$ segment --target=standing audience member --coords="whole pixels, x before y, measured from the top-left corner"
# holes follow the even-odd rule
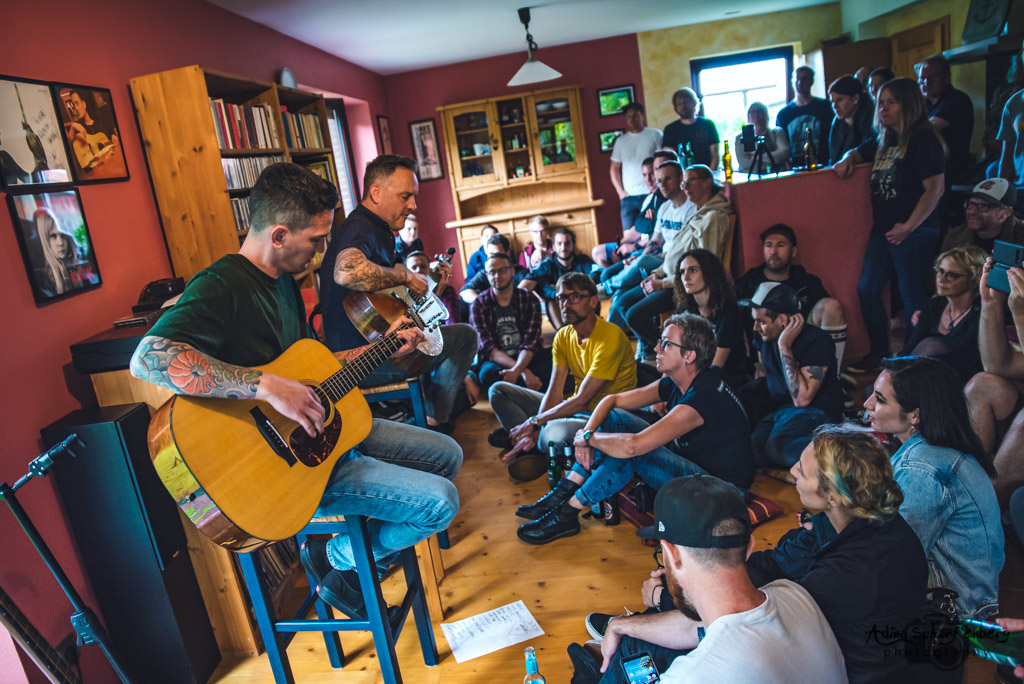
[[[542,215],[538,215],[531,218],[528,222],[527,227],[530,233],[531,242],[524,249],[519,258],[519,265],[528,271],[534,269],[545,259],[552,256],[552,243],[549,235],[550,225],[548,219]]]
[[[662,146],[666,149],[676,152],[684,163],[695,164],[703,164],[715,170],[719,167],[719,135],[714,122],[699,115],[701,103],[695,91],[687,87],[682,87],[674,93],[672,99],[673,108],[679,117],[679,121],[674,121],[665,126]],[[689,146],[694,159],[684,161],[683,156]]]
[[[481,229],[481,239],[480,246],[470,257],[467,262],[466,277],[467,281],[473,278],[478,272],[482,270],[487,257],[484,249],[490,237],[499,233],[495,226],[488,224]]]
[[[877,102],[878,92],[885,83],[895,78],[895,74],[888,67],[880,67],[875,69],[869,74],[868,85],[869,94],[873,102]]]
[[[576,252],[575,234],[567,228],[560,228],[555,233],[553,245],[553,255],[545,259],[520,282],[518,287],[530,291],[535,292],[545,300],[548,318],[554,328],[559,330],[564,324],[561,314],[561,309],[556,299],[556,285],[562,276],[568,273],[577,272],[589,277],[595,267],[593,260],[588,256]]]
[[[398,262],[404,263],[412,252],[424,252],[423,241],[419,238],[418,219],[414,214],[410,214],[406,217],[404,225],[395,237],[396,258]]]
[[[998,578],[1004,562],[1004,540],[999,508],[990,478],[996,473],[991,460],[972,429],[961,381],[948,366],[929,358],[907,357],[885,360],[871,396],[865,403],[873,429],[896,437],[903,444],[891,458],[895,478],[905,496],[900,512],[922,541],[929,564],[929,588],[943,587],[958,592],[955,601],[958,617],[987,620],[998,612]]]
[[[866,94],[860,82],[855,77],[843,76],[833,82],[829,87],[829,96],[836,116],[831,125],[829,136],[829,161],[833,164],[843,157],[847,151],[852,150],[875,135],[872,125],[874,113],[874,103]]]
[[[766,105],[760,102],[753,102],[747,110],[747,123],[754,126],[754,138],[763,137],[767,149],[771,154],[775,164],[771,172],[788,170],[791,153],[788,135],[782,127],[770,127],[768,110]],[[746,150],[742,142],[742,133],[737,135],[733,150],[733,156],[735,160],[736,170],[743,172],[751,172],[756,150]],[[762,162],[762,169],[767,172],[765,165],[770,162],[766,157]]]
[[[986,258],[985,252],[971,244],[953,248],[939,255],[935,262],[936,294],[919,314],[913,331],[899,354],[936,358],[946,363],[955,370],[965,384],[976,373],[983,371],[979,348],[978,333],[981,309],[978,299],[978,288]]]
[[[973,134],[974,120],[974,108],[970,96],[952,86],[950,66],[946,58],[941,53],[926,58],[915,66],[921,93],[927,102],[929,120],[935,132],[941,135],[946,144],[948,154],[946,180],[947,188],[967,175],[969,171],[970,142]]]
[[[1024,244],[1024,220],[1015,215],[1013,210],[1017,197],[1016,189],[1006,178],[994,178],[980,181],[964,203],[966,218],[965,223],[950,229],[943,240],[942,247],[943,251],[962,245],[975,245],[990,255],[996,239],[1015,244]]]
[[[828,146],[829,131],[833,116],[833,110],[826,101],[811,95],[815,74],[814,70],[807,66],[800,66],[794,70],[792,79],[795,98],[780,110],[776,119],[776,125],[786,130],[791,147],[791,166],[796,167],[805,166],[804,149],[809,129],[814,142],[819,160],[823,159]]]
[[[888,348],[888,319],[882,299],[883,290],[894,274],[905,306],[906,330],[912,330],[912,312],[925,308],[929,294],[930,268],[938,249],[941,222],[938,209],[944,186],[945,156],[942,142],[929,123],[925,110],[925,103],[917,84],[909,79],[894,79],[883,86],[879,94],[875,127],[879,135],[846,154],[833,168],[840,178],[849,178],[856,163],[873,162],[871,177],[871,196],[873,220],[858,287],[861,310],[869,340],[869,352],[862,360],[847,367],[853,372],[869,372],[875,370]]]
[[[609,172],[613,186],[620,200],[621,227],[624,234],[633,227],[642,202],[650,191],[643,180],[641,164],[662,146],[662,132],[655,128],[646,127],[645,111],[643,105],[637,102],[632,102],[624,107],[622,112],[625,116],[626,131],[617,137],[613,145]]]
[[[489,280],[482,268],[477,274],[465,282],[459,292],[459,296],[464,303],[470,304],[475,300],[479,293],[490,287]],[[488,259],[497,254],[503,254],[513,259],[510,242],[506,236],[496,232],[490,237],[482,248]],[[529,271],[520,265],[514,263],[513,279],[516,286],[527,277]]]

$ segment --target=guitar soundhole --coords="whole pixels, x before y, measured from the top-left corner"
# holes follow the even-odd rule
[[[340,436],[342,424],[341,416],[335,412],[334,419],[324,426],[324,432],[316,437],[310,437],[303,428],[297,427],[289,436],[289,444],[297,460],[308,467],[314,467],[324,462],[331,454]]]

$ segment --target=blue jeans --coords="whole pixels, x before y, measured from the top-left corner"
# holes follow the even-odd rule
[[[374,419],[370,434],[360,445],[343,456],[333,470],[315,516],[363,515],[369,517],[368,526],[374,558],[378,560],[411,546],[447,528],[459,509],[458,491],[452,481],[461,468],[463,454],[460,446],[450,436],[397,422]],[[355,568],[348,533],[340,533],[330,540],[326,549],[332,566],[344,570]]]
[[[624,291],[638,286],[645,277],[662,265],[663,259],[659,256],[654,256],[647,254],[639,257],[617,274],[603,281],[608,291]]]
[[[540,413],[540,407],[544,394],[502,380],[491,386],[488,395],[492,407],[502,427],[508,431]],[[547,442],[552,441],[559,445],[567,441],[572,441],[577,431],[585,426],[589,414],[577,414],[573,417],[553,420],[544,424],[539,433],[537,448],[543,451],[547,448]]]
[[[543,382],[549,382],[552,370],[552,353],[550,348],[541,348],[534,351],[533,357],[527,367],[532,372]],[[506,368],[492,361],[484,361],[479,365],[478,372],[479,382],[483,393],[489,394],[490,387],[497,382],[502,381],[501,371]],[[515,384],[521,384],[523,379],[519,378]]]
[[[905,307],[906,327],[908,336],[913,327],[910,320],[915,311],[924,309],[930,296],[930,286],[933,280],[932,266],[940,245],[939,228],[920,226],[899,245],[889,243],[884,234],[869,236],[861,274],[857,289],[863,318],[870,345],[868,357],[873,360],[879,360],[888,353],[888,319],[882,296],[884,287],[894,275]]]
[[[754,427],[751,433],[753,455],[756,467],[767,467],[783,469],[789,469],[799,460],[802,452],[811,441],[816,428],[827,423],[831,422],[827,414],[819,409],[789,407],[777,410],[762,418]]]
[[[600,684],[629,684],[621,664],[622,659],[645,652],[651,656],[660,674],[663,675],[677,657],[685,655],[690,651],[676,650],[661,646],[629,636],[624,636],[621,641],[607,669],[600,679]]]
[[[622,229],[623,233],[633,227],[637,216],[638,216],[643,202],[647,195],[642,193],[641,195],[630,195],[620,200],[620,214]]]
[[[704,469],[679,455],[667,447],[663,446],[644,454],[631,458],[613,458],[599,451],[595,452],[594,464],[589,475],[578,462],[572,470],[586,479],[575,495],[580,503],[588,507],[618,492],[636,475],[656,490],[675,478],[707,472]],[[647,422],[622,409],[613,409],[598,430],[608,433],[639,433],[650,426]]]
[[[626,321],[626,314],[631,307],[641,301],[645,296],[641,286],[637,285],[628,289],[620,291],[611,301],[607,320],[619,326],[628,333],[630,329]]]
[[[478,334],[469,324],[451,324],[440,327],[444,350],[427,364],[421,374],[426,414],[442,423],[450,419],[455,396],[463,386],[463,381],[471,366],[478,347]],[[387,360],[359,384],[364,387],[375,387],[404,381],[410,375]]]
[[[651,350],[656,345],[661,333],[660,314],[674,310],[673,289],[669,288],[665,288],[644,296],[626,310],[624,316],[626,324],[632,329],[638,340],[642,340]]]

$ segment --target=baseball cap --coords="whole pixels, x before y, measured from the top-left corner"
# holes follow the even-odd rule
[[[654,504],[654,525],[638,529],[636,533],[640,538],[661,539],[676,545],[691,548],[732,548],[745,547],[748,543],[751,531],[749,516],[743,497],[736,488],[713,476],[700,474],[674,479],[662,487],[657,493]],[[727,519],[738,519],[744,523],[745,529],[742,534],[715,536],[712,532],[716,525]]]
[[[793,246],[797,246],[797,237],[793,229],[789,226],[785,224],[780,223],[772,226],[763,231],[760,235],[760,238],[762,242],[770,235],[780,235],[788,239]]]
[[[980,199],[994,206],[1014,206],[1016,199],[1016,190],[1015,186],[1004,178],[991,178],[979,182],[973,189],[970,197]]]
[[[800,312],[800,301],[795,291],[790,287],[782,283],[770,281],[760,283],[752,298],[738,301],[739,306],[754,308],[766,308],[780,314],[792,315]]]

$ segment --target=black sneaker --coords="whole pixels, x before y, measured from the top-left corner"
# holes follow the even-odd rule
[[[880,359],[869,357],[866,357],[854,363],[848,364],[844,370],[849,373],[858,374],[876,373],[880,371]]]
[[[508,431],[502,427],[499,427],[489,433],[487,440],[489,445],[498,449],[510,449],[512,446],[509,436]]]
[[[535,521],[538,520],[571,498],[580,485],[567,478],[562,478],[556,487],[550,491],[534,504],[521,506],[516,511],[516,516]]]
[[[320,599],[332,607],[339,610],[348,617],[354,619],[366,619],[366,609],[359,583],[358,574],[355,570],[344,571],[333,568],[330,564],[326,553],[327,539],[307,539],[300,548],[300,560],[312,576],[316,585],[315,590]],[[389,606],[387,610],[389,621],[394,629],[401,610],[396,606]]]
[[[589,613],[585,619],[585,625],[588,632],[592,638],[598,641],[602,640],[608,624],[612,618],[617,617],[609,614],[599,613]]]
[[[516,532],[519,539],[529,544],[542,545],[564,537],[574,536],[580,532],[580,526],[578,515],[579,511],[566,501],[555,508],[543,517],[537,520],[520,526]]]
[[[327,556],[326,547],[329,540],[318,538],[309,538],[300,546],[300,560],[310,574],[317,585],[321,584],[326,576],[335,569],[330,563]]]
[[[573,643],[568,646],[567,651],[574,670],[573,676],[571,680],[572,684],[598,684],[602,677],[601,668],[601,662],[596,660],[590,652],[583,646],[577,643]]]

